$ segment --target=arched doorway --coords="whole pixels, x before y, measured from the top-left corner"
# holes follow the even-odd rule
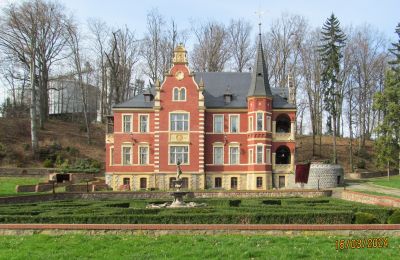
[[[281,146],[279,146],[276,151],[275,163],[278,164],[290,164],[290,157],[291,155],[290,150],[287,146],[283,145]]]
[[[276,119],[276,133],[290,133],[291,128],[291,124],[290,117],[286,114],[280,114]]]

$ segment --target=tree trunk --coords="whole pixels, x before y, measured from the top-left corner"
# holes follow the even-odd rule
[[[336,130],[337,124],[336,126],[337,121],[335,120],[337,120],[336,115],[334,115],[332,116],[333,122],[333,163],[336,164],[337,164],[337,159],[336,142],[336,132],[337,128]]]
[[[34,158],[37,158],[38,153],[38,143],[37,134],[36,113],[36,99],[35,78],[35,62],[34,53],[31,58],[30,70],[31,88],[31,103],[30,110],[31,132],[31,136],[32,150]]]

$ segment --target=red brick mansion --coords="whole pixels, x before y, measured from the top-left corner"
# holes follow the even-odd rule
[[[274,88],[270,86],[261,41],[259,41],[254,66],[251,73],[227,72],[209,72],[195,73],[190,70],[185,49],[181,44],[175,49],[172,66],[162,83],[156,82],[154,88],[125,102],[115,105],[113,109],[114,128],[112,133],[106,133],[106,181],[114,190],[171,189],[176,176],[177,162],[181,162],[182,175],[184,182],[184,187],[192,190],[203,189],[244,190],[264,190],[274,188],[283,188],[288,185],[288,178],[294,175],[295,149],[295,118],[296,112],[294,88],[290,86]]]

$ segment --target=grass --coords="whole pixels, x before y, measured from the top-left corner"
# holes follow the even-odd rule
[[[388,181],[387,177],[383,177],[377,178],[369,179],[369,182],[376,185],[383,186],[387,187],[400,189],[400,175],[395,175],[397,176],[391,176],[389,180]]]
[[[381,196],[391,197],[396,198],[400,198],[400,196],[399,196],[388,194],[383,193],[379,192],[372,191],[366,190],[354,190],[354,191],[363,193],[372,195]]]
[[[25,177],[0,177],[0,196],[19,195],[24,194],[28,194],[26,193],[17,193],[15,189],[17,184],[18,185],[27,185],[36,184],[40,182],[43,182],[44,180],[43,178]],[[31,194],[37,194],[35,193],[28,193]]]
[[[164,235],[160,236],[130,235],[99,235],[95,236],[85,235],[68,235],[55,236],[45,235],[11,236],[0,236],[0,259],[7,259],[302,259],[395,259],[399,256],[400,244],[400,237],[389,237],[389,248],[369,248],[336,250],[336,240],[345,239],[352,239],[352,237],[318,236],[294,236],[234,235]],[[361,239],[376,237],[372,235]]]

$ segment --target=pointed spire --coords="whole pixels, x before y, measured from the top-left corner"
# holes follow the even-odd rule
[[[265,61],[262,44],[261,29],[261,22],[259,25],[259,37],[256,58],[252,73],[252,78],[250,88],[247,96],[261,96],[272,97],[272,93],[270,87],[268,77],[268,73]]]

